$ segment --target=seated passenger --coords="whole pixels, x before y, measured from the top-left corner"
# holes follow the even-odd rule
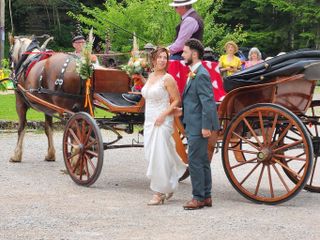
[[[241,70],[241,66],[242,64],[240,58],[239,58],[234,54],[238,52],[238,47],[236,43],[232,41],[230,41],[225,44],[225,48],[226,54],[221,56],[219,60],[219,67],[222,78],[229,76],[235,73],[236,72]]]
[[[261,58],[261,53],[258,48],[254,47],[250,49],[248,56],[249,61],[246,61],[245,64],[245,68],[247,68],[260,63],[264,61]]]
[[[79,36],[75,36],[72,40],[72,46],[74,47],[75,51],[74,50],[73,54],[79,57],[81,57],[81,53],[85,45],[86,41],[85,42],[85,37],[81,35],[77,35]],[[99,66],[99,62],[97,56],[93,54],[91,54],[91,61],[94,67],[95,67]]]

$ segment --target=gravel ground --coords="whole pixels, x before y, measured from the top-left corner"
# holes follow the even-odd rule
[[[235,191],[229,183],[223,171],[219,152],[216,156],[212,164],[214,203],[213,207],[194,211],[186,211],[181,207],[185,201],[190,199],[191,193],[191,185],[189,179],[180,184],[179,188],[173,199],[160,206],[150,207],[146,205],[152,194],[149,188],[149,182],[145,175],[147,165],[143,158],[143,149],[127,149],[109,150],[105,152],[103,169],[100,177],[94,185],[88,188],[77,186],[68,175],[62,173],[61,169],[65,169],[61,150],[62,132],[55,133],[55,143],[57,155],[57,162],[43,162],[47,146],[45,135],[28,132],[25,139],[25,149],[22,163],[12,163],[8,161],[14,149],[16,141],[16,133],[0,133],[0,239],[216,239],[316,239],[320,239],[320,229],[317,225],[320,221],[320,216],[318,208],[320,204],[320,195],[302,191],[294,199],[281,205],[273,206],[255,204],[245,199]],[[130,141],[129,137],[125,137],[125,141]]]

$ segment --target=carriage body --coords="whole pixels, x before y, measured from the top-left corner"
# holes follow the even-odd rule
[[[292,76],[276,77],[266,83],[241,87],[229,92],[218,106],[219,119],[222,127],[218,135],[219,144],[222,145],[222,155],[225,171],[230,181],[237,191],[252,201],[273,204],[284,202],[293,197],[307,184],[313,164],[313,144],[310,132],[306,132],[306,124],[310,123],[310,118],[307,117],[307,112],[311,105],[316,84],[316,80],[306,78],[305,74],[297,74]],[[130,80],[127,76],[108,78],[108,70],[99,70],[94,75],[94,99],[99,104],[94,104],[99,107],[103,103],[105,109],[119,115],[126,114],[128,125],[131,114],[143,114],[144,100],[132,106],[120,106],[112,103],[114,94],[121,99],[121,94],[130,90]],[[174,136],[179,154],[187,164],[186,141],[183,126],[177,117]],[[213,156],[214,149],[213,142],[209,142],[208,149],[209,159]],[[242,182],[238,178],[251,178],[249,186],[242,186]],[[241,173],[238,177],[232,168],[242,166]],[[249,126],[243,127],[243,119],[248,119]],[[251,172],[254,165],[259,166],[254,169],[256,177]],[[246,113],[242,109],[249,109],[250,113]],[[254,156],[249,159],[247,152]],[[244,169],[247,164],[250,170]],[[251,145],[259,146],[253,149]],[[265,136],[266,134],[270,135],[269,139]],[[264,155],[258,160],[259,155]],[[256,105],[258,110],[254,111]],[[292,137],[293,133],[298,135]],[[274,176],[278,178],[273,181]],[[320,190],[316,186],[316,191]],[[285,149],[286,145],[290,148]],[[249,173],[250,177],[245,175]]]
[[[258,85],[244,86],[229,92],[218,106],[218,112],[222,128],[218,135],[222,149],[222,156],[224,168],[228,178],[235,189],[246,198],[259,203],[276,204],[289,200],[293,197],[307,184],[310,174],[315,177],[311,172],[313,165],[314,152],[313,141],[320,139],[314,131],[309,131],[306,126],[310,123],[317,126],[320,119],[316,116],[307,117],[308,109],[313,106],[313,96],[316,84],[316,80],[320,80],[320,74],[298,73],[292,73],[288,75],[275,74],[268,82]],[[139,142],[125,145],[115,145],[122,137],[119,131],[124,131],[131,134],[135,132],[134,126],[143,124],[144,118],[144,98],[136,103],[125,102],[121,95],[130,91],[131,80],[127,74],[119,70],[102,68],[94,70],[92,78],[90,91],[81,92],[79,96],[86,100],[90,100],[94,107],[100,108],[114,115],[109,118],[94,118],[86,112],[78,112],[52,101],[42,95],[55,94],[51,92],[33,92],[21,84],[17,83],[17,92],[24,96],[25,100],[41,107],[40,111],[53,115],[58,114],[60,118],[67,120],[63,140],[63,152],[65,163],[71,178],[79,185],[90,186],[98,179],[102,168],[104,150],[123,147],[143,147],[143,143]],[[174,137],[177,150],[183,161],[187,164],[187,143],[182,123],[176,117]],[[100,128],[110,131],[117,137],[103,143]],[[210,160],[214,150],[215,142],[209,140],[208,151]],[[320,191],[318,186],[309,185],[310,189]],[[88,112],[88,106],[80,108]],[[144,132],[138,131],[138,135]]]

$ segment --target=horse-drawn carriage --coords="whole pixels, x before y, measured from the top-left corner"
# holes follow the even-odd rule
[[[276,204],[290,199],[305,187],[309,190],[319,192],[320,188],[319,178],[320,174],[316,164],[319,153],[318,117],[315,108],[319,106],[319,101],[312,101],[316,85],[316,80],[320,79],[320,52],[314,50],[311,55],[307,52],[302,52],[300,57],[288,54],[285,58],[281,57],[264,63],[235,75],[229,79],[237,88],[229,92],[218,106],[219,117],[222,128],[218,135],[218,144],[214,141],[209,141],[208,150],[211,157],[217,146],[222,146],[222,159],[225,172],[233,187],[246,198],[259,203]],[[136,130],[135,126],[144,124],[144,98],[136,103],[126,102],[121,95],[129,91],[131,82],[129,76],[120,70],[110,69],[95,69],[93,75],[85,84],[76,73],[74,56],[58,53],[36,62],[26,75],[17,69],[15,78],[18,112],[20,119],[19,138],[13,161],[21,161],[21,149],[25,120],[25,112],[28,105],[46,113],[46,131],[49,142],[47,160],[54,160],[54,151],[51,132],[52,116],[56,116],[66,121],[63,138],[63,153],[65,164],[71,178],[79,185],[89,186],[97,180],[102,169],[104,150],[125,147],[143,147],[142,142],[122,145],[115,144],[122,138],[121,132],[143,134],[143,131]],[[183,127],[178,118],[176,118],[174,135],[177,150],[183,161],[187,164],[187,142]],[[113,114],[108,118],[95,118],[88,113],[89,108],[84,105],[86,101],[94,107],[102,109]],[[107,142],[103,142],[100,128],[112,132],[116,137]],[[246,80],[251,86],[237,86]],[[22,56],[12,55],[14,63]]]

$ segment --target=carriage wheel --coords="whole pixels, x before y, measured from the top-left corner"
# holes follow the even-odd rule
[[[187,165],[187,160],[185,162],[184,157],[185,155],[187,159],[187,140],[187,139],[183,131],[179,130],[179,126],[178,129],[178,134],[174,136],[176,144],[176,148],[179,145],[183,145],[183,149],[181,148],[177,148],[177,151],[180,156]],[[211,136],[213,137],[209,138],[208,147],[208,157],[210,162],[210,164],[215,150],[216,140],[215,138],[218,136]],[[183,175],[179,178],[179,182],[183,181],[184,180],[190,176],[189,168],[187,166],[187,168]],[[181,155],[181,151],[185,151],[182,153]],[[182,126],[181,124],[180,128]]]
[[[188,164],[187,145],[187,140],[184,129],[183,125],[178,117],[175,117],[174,120],[174,130],[173,137],[175,142],[176,150],[181,159],[186,165]],[[186,170],[183,175],[179,178],[179,182],[183,181],[184,180],[189,177],[189,171],[187,166]]]
[[[305,127],[298,117],[284,107],[272,104],[256,104],[246,108],[235,116],[229,125],[224,136],[222,155],[224,170],[229,180],[235,189],[243,196],[252,201],[260,203],[275,204],[284,202],[295,196],[305,185],[309,177],[311,171],[313,155],[312,142],[310,137]],[[244,158],[244,161],[239,162],[234,152],[241,152]],[[297,181],[293,182],[286,172],[296,177]]]
[[[313,144],[314,150],[314,160],[311,172],[311,174],[310,178],[305,187],[306,190],[313,192],[320,192],[320,165],[319,161],[320,153],[320,121],[319,123],[320,117],[320,100],[315,100],[317,101],[312,101],[311,105],[307,113],[307,115],[311,117],[311,122],[306,124],[306,126],[311,136]]]
[[[101,172],[103,163],[103,143],[100,131],[94,119],[87,113],[83,112],[80,112],[73,115],[69,120],[66,125],[63,137],[63,152],[65,164],[69,174],[73,181],[80,185],[89,186],[93,184],[98,178]]]
[[[311,104],[307,112],[308,119],[305,123],[305,125],[311,137],[313,144],[314,160],[309,181],[307,183],[304,188],[305,189],[311,192],[320,192],[320,163],[318,163],[318,159],[320,155],[320,127],[317,125],[320,125],[319,119],[320,109],[320,100],[316,100],[311,102]],[[286,172],[293,182],[297,182],[297,180],[294,175],[290,174],[290,172]]]

